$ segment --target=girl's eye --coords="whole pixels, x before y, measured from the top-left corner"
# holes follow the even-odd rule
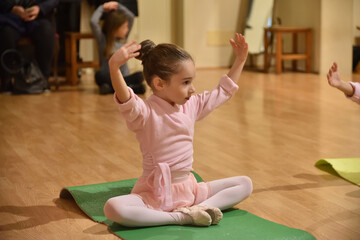
[[[186,85],[190,84],[190,81],[185,81],[184,84]]]

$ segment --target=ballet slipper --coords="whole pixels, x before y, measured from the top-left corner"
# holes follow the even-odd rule
[[[190,210],[202,210],[206,212],[210,215],[212,220],[211,224],[214,225],[218,224],[221,220],[223,216],[223,215],[220,209],[215,207],[207,206],[202,206],[196,205],[191,207],[190,206]]]
[[[193,225],[198,226],[207,226],[211,225],[212,221],[211,217],[207,212],[200,209],[194,209],[190,210],[190,208],[186,207],[182,207],[174,210],[176,212],[181,212],[188,215],[192,218],[193,224]]]

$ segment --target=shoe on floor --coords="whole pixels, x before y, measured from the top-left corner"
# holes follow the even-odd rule
[[[127,85],[131,88],[132,88],[135,94],[144,94],[146,92],[146,88],[144,84],[142,83],[134,85],[133,84]]]
[[[102,95],[115,93],[114,92],[113,88],[109,85],[110,84],[105,83],[103,85],[102,83],[99,87],[99,93]]]

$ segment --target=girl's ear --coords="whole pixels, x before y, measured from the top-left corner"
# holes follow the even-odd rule
[[[159,77],[157,76],[153,78],[153,85],[156,90],[159,91],[163,90],[165,86],[166,82],[167,81],[165,81]]]

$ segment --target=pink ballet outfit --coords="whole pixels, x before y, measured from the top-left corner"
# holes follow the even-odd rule
[[[360,104],[360,83],[358,82],[349,82],[352,86],[354,89],[354,94],[351,96],[346,96],[349,98],[353,101],[359,104]]]
[[[158,210],[171,211],[179,207],[190,206],[200,203],[207,199],[210,195],[208,184],[203,182],[197,183],[195,177],[191,174],[193,159],[193,143],[194,127],[195,121],[199,120],[203,118],[216,108],[231,98],[233,94],[237,91],[238,87],[228,76],[224,75],[221,78],[217,87],[211,91],[206,91],[203,93],[192,96],[185,104],[173,106],[166,101],[153,94],[145,100],[139,98],[129,87],[130,95],[130,99],[124,103],[120,103],[115,96],[114,98],[119,107],[119,110],[126,120],[127,125],[130,130],[135,132],[143,157],[143,173],[137,181],[131,193],[140,196],[147,207]],[[189,173],[187,180],[173,182],[176,173]]]

